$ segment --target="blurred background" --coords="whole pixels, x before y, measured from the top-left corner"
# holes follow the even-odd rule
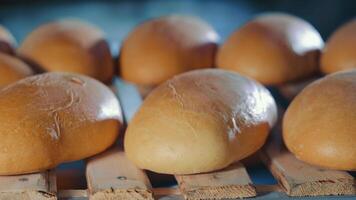
[[[217,31],[220,35],[223,42],[229,34],[248,20],[258,14],[271,11],[277,11],[290,13],[296,15],[305,19],[315,26],[320,32],[324,40],[339,26],[354,17],[356,13],[356,1],[350,0],[251,0],[247,1],[217,0],[199,0],[195,1],[183,0],[149,0],[136,1],[120,0],[72,1],[67,0],[61,1],[53,1],[39,0],[35,1],[23,0],[0,0],[0,23],[6,27],[12,32],[19,44],[29,32],[41,24],[55,19],[72,17],[83,19],[95,24],[105,31],[112,46],[114,53],[118,50],[121,42],[130,31],[139,23],[153,17],[171,14],[185,14],[197,16],[209,22]]]

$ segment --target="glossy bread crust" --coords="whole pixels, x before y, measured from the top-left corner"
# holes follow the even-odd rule
[[[180,73],[190,70],[203,68],[214,67],[215,54],[217,49],[218,35],[212,27],[205,22],[197,18],[184,16],[166,16],[147,21],[136,27],[128,36],[124,41],[121,49],[120,60],[120,71],[123,78],[134,83],[138,84],[154,86],[167,80]]]
[[[122,116],[118,101],[113,93],[103,84],[91,78],[76,74],[52,72],[29,77],[9,85],[0,91],[0,175],[10,175],[28,173],[52,168],[61,163],[70,161],[79,160],[98,153],[104,150],[114,143],[117,137],[119,129],[122,124]]]
[[[203,69],[189,72],[176,76],[162,84],[149,94],[129,125],[125,135],[124,145],[128,158],[141,168],[161,173],[174,174],[189,174],[207,172],[223,168],[236,161],[245,158],[259,149],[264,143],[269,131],[276,119],[276,105],[268,90],[256,82],[232,72],[216,69]]]
[[[323,41],[320,35],[314,27],[307,22],[297,17],[285,14],[276,13],[272,13],[259,16],[248,22],[242,27],[233,33],[223,44],[219,49],[217,56],[216,65],[220,68],[234,71],[252,78],[266,85],[278,85],[310,76],[318,70],[319,66],[319,56],[320,50],[323,46]]]
[[[57,71],[78,73],[92,77],[104,82],[111,81],[114,72],[113,69],[113,60],[110,51],[109,46],[104,37],[104,34],[96,27],[81,21],[75,20],[64,20],[49,23],[41,26],[36,29],[26,37],[24,41],[21,45],[18,50],[19,55],[37,64],[46,71]]]
[[[2,53],[0,53],[0,88],[26,77],[34,74],[34,71],[25,63],[19,59],[15,57]]]
[[[327,76],[307,86],[292,102],[285,114],[283,121],[283,137],[286,145],[291,152],[295,154],[297,158],[309,163],[327,168],[342,170],[356,170],[356,75],[356,70],[346,72],[338,73]]]
[[[326,74],[333,73],[339,71],[350,69],[356,69],[356,19],[353,19],[335,31],[328,40],[323,51],[321,58],[321,70]]]

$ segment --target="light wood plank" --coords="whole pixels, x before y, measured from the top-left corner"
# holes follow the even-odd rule
[[[261,158],[275,177],[286,194],[290,196],[310,196],[333,195],[351,195],[356,194],[355,180],[351,175],[346,172],[342,171],[323,169],[319,167],[313,166],[299,160],[285,148],[282,142],[281,135],[281,129],[280,124],[273,133],[270,140],[261,153]]]
[[[208,173],[191,175],[175,175],[176,179],[179,185],[180,190],[186,199],[217,199],[236,198],[251,197],[256,196],[256,191],[248,174],[244,166],[240,163],[235,163],[229,167],[220,171]]]
[[[38,173],[28,174],[24,175],[8,176],[0,176],[0,200],[5,200],[9,199],[14,200],[53,200],[57,199],[56,194],[56,176],[54,170],[46,171]]]
[[[125,155],[124,152],[117,147],[115,147],[107,151],[88,160],[86,170],[86,174],[88,186],[89,199],[137,199],[154,199],[151,190],[151,185],[144,171],[139,169],[128,160]]]

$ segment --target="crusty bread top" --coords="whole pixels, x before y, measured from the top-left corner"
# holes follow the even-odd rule
[[[292,102],[287,110],[283,120],[283,135],[285,143],[292,153],[302,160],[312,164],[324,167],[342,170],[356,170],[356,103],[356,70],[332,74],[314,82],[305,88]]]
[[[195,17],[181,16],[165,16],[147,21],[141,24],[134,29],[123,42],[120,55],[120,69],[122,77],[127,80],[135,83],[149,85],[156,85],[178,74],[189,70],[202,68],[213,67],[215,55],[217,48],[217,42],[219,38],[217,34],[213,28],[205,22]]]
[[[2,87],[9,84],[26,77],[34,74],[34,71],[25,63],[19,59],[15,57],[2,53],[0,53],[0,87]]]
[[[149,94],[129,125],[125,135],[125,150],[128,157],[140,167],[161,173],[176,174],[186,174],[206,172],[223,168],[235,161],[245,158],[259,149],[264,143],[269,131],[276,119],[276,106],[272,96],[263,86],[252,80],[235,73],[217,69],[204,69],[184,73],[169,80],[159,86]]]
[[[349,22],[345,24],[335,31],[328,40],[323,51],[321,58],[321,70],[327,74],[349,69],[356,69],[356,19],[354,19]]]
[[[110,81],[113,75],[113,62],[109,47],[105,39],[102,31],[93,25],[77,20],[61,20],[42,25],[29,34],[22,43],[18,50],[19,55],[26,58],[35,63],[47,71],[57,71],[78,73],[90,76],[105,82]]]
[[[117,99],[110,89],[103,84],[89,77],[76,74],[52,72],[29,77],[16,82],[0,89],[0,164],[0,175],[8,175],[33,172],[48,169],[64,162],[82,159],[100,152],[104,150],[114,143],[118,134],[119,129],[122,124],[122,119],[121,110]]]
[[[241,74],[252,78],[266,85],[276,85],[304,78],[316,72],[319,67],[319,53],[324,43],[318,31],[309,23],[297,17],[285,14],[277,13],[261,15],[250,21],[231,35],[223,44],[218,51],[216,63],[218,67],[235,71]]]

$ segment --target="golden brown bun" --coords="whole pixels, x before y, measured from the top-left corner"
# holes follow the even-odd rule
[[[0,88],[6,85],[14,82],[21,79],[34,74],[33,70],[26,64],[19,59],[15,57],[6,54],[0,53]]]
[[[276,119],[276,105],[272,96],[263,86],[252,80],[246,78],[235,73],[217,69],[204,69],[185,73],[174,77],[162,84],[150,93],[128,126],[124,142],[125,150],[128,158],[141,168],[160,173],[175,174],[188,174],[212,171],[223,168],[234,162],[242,159],[257,151],[264,143],[269,131]]]
[[[46,71],[55,71],[74,72],[90,76],[102,81],[110,81],[113,75],[113,62],[109,47],[102,33],[98,28],[84,22],[73,20],[64,20],[46,24],[39,27],[29,34],[21,45],[18,50],[19,55],[22,56],[39,65]]]
[[[252,78],[264,84],[271,85],[276,85],[306,77],[314,73],[318,68],[319,51],[323,46],[322,38],[315,28],[307,22],[294,16],[275,13],[271,14],[262,15],[252,20],[231,35],[220,48],[217,55],[217,66],[221,68],[235,71]]]
[[[328,40],[323,51],[321,58],[321,70],[326,74],[348,69],[356,68],[356,18],[342,26],[334,33],[332,35]]]
[[[0,52],[1,52],[9,54],[13,54],[14,52],[14,45],[15,47],[16,42],[14,38],[8,30],[4,27],[0,25]]]
[[[52,168],[61,163],[85,158],[103,151],[115,142],[122,122],[121,112],[118,101],[113,93],[103,84],[91,78],[76,74],[52,72],[26,78],[0,89],[0,175],[6,175],[19,174],[33,172]]]
[[[296,157],[308,163],[328,168],[343,170],[356,170],[356,89],[356,70],[353,71],[333,74],[314,82],[305,88],[294,100],[288,108],[284,117],[283,124],[283,135],[286,145],[290,151],[296,155]]]
[[[166,16],[147,21],[134,29],[125,40],[122,46],[120,58],[120,69],[122,77],[127,80],[135,83],[147,85],[156,85],[172,77],[177,74],[190,70],[204,68],[213,67],[214,63],[214,59],[217,47],[218,36],[214,29],[204,21],[193,17],[181,16]]]

